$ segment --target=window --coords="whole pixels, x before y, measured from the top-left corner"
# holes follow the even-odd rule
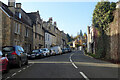
[[[21,17],[21,13],[19,13],[19,17],[21,20],[22,15]]]
[[[48,36],[48,42],[49,40],[49,34]]]
[[[17,23],[15,23],[15,33],[17,33]]]
[[[20,24],[18,24],[18,34],[20,34]]]
[[[40,41],[41,37],[39,34],[39,39]]]
[[[47,33],[45,36],[46,39],[44,40],[47,40]]]
[[[28,28],[26,28],[25,31],[25,36],[28,37]]]
[[[0,56],[2,56],[2,52],[0,50]]]
[[[20,24],[16,23],[15,24],[15,32],[16,34],[20,34]]]
[[[35,33],[35,38],[37,38],[37,33]]]

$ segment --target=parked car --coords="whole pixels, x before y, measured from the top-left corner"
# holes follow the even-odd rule
[[[2,51],[5,56],[6,54],[9,61],[9,64],[12,65],[17,65],[19,67],[23,66],[21,65],[23,64],[27,65],[28,63],[28,61],[27,54],[25,53],[23,48],[19,46],[4,46],[3,48],[2,46]]]
[[[53,49],[56,53],[57,54],[62,54],[62,51],[60,47],[59,46],[55,46],[50,49]]]
[[[36,55],[35,56],[36,58],[40,58],[44,56],[43,51],[40,49],[35,49],[37,50],[33,50],[32,53]]]
[[[31,52],[31,53],[28,54],[28,59],[35,59],[36,58],[36,54]]]
[[[62,53],[66,53],[65,49],[63,47],[62,52]]]
[[[47,48],[43,48],[41,49],[43,52],[44,56],[50,56],[50,52]]]
[[[71,52],[72,50],[70,48],[66,48],[67,50],[67,52]]]
[[[9,62],[8,58],[4,55],[3,54],[0,50],[0,71],[5,72],[5,73],[9,71]]]
[[[56,55],[56,54],[55,50],[51,49],[50,50],[50,55]]]

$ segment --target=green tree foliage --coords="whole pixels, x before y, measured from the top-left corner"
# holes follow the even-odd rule
[[[68,42],[71,42],[73,39],[73,37],[68,34],[67,33]]]
[[[114,18],[112,14],[116,7],[116,3],[112,2],[98,2],[95,8],[93,13],[93,17],[92,22],[94,26],[98,28],[102,28],[102,30],[106,30],[107,26],[108,28],[109,23],[113,21],[113,17]]]
[[[83,36],[82,30],[80,30],[80,36]]]

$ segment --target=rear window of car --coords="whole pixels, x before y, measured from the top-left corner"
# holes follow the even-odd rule
[[[0,56],[2,56],[2,52],[0,50]]]
[[[15,48],[13,47],[3,47],[2,50],[4,52],[8,52],[15,51]]]
[[[31,52],[39,52],[39,50],[34,50]]]

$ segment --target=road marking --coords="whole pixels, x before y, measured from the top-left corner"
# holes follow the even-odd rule
[[[70,58],[70,62],[72,62],[71,56]]]
[[[27,68],[29,67],[28,65]]]
[[[70,58],[70,61],[75,68],[77,69],[78,68],[74,63],[71,58],[74,53],[72,54],[71,54],[69,58]]]
[[[11,77],[7,77],[5,80],[9,79]]]
[[[77,70],[78,67],[73,63],[72,64]]]
[[[19,72],[23,71],[21,70],[17,71]]]
[[[33,63],[37,64],[38,63],[39,63],[43,64],[41,63],[46,63],[50,64],[48,63],[52,64],[50,63],[59,64],[67,64],[72,62],[68,61],[70,62],[60,62],[48,61],[49,62],[41,61],[43,62],[39,61],[37,61]],[[30,62],[28,63],[32,63],[34,62]]]
[[[12,77],[16,75],[16,73],[15,73],[11,75],[13,76]]]
[[[25,70],[27,68],[22,68]]]
[[[79,73],[87,80],[89,80],[87,76],[82,72]]]

